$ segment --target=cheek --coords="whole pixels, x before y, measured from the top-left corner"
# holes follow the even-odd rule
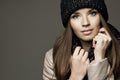
[[[91,19],[91,24],[94,28],[95,27],[99,28],[100,26],[100,18],[98,17],[99,18]]]
[[[73,30],[76,31],[80,30],[80,26],[81,28],[80,24],[81,25],[79,21],[75,20],[77,21],[71,21],[70,23]]]
[[[79,25],[75,24],[74,24],[72,25],[71,26],[73,31],[76,35],[79,34],[80,30],[81,29]]]
[[[81,29],[79,24],[77,23],[71,23],[71,27],[73,31],[73,32],[77,35],[75,36],[80,35],[80,29]]]

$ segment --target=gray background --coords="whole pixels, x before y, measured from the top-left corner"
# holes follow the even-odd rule
[[[58,36],[64,29],[62,26],[60,15],[60,8],[59,6],[60,0],[56,1],[58,0],[0,0],[0,80],[42,80],[42,73],[43,61],[45,52],[51,48],[52,48],[53,44],[55,40]],[[119,20],[120,16],[120,11],[119,6],[120,0],[106,0],[108,7],[109,16],[110,16],[109,22],[113,24],[117,28],[120,30],[120,24]]]

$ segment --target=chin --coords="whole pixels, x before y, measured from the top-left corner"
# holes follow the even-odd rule
[[[81,39],[84,41],[92,41],[94,37],[85,37]]]

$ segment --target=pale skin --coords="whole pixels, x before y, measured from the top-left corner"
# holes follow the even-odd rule
[[[95,57],[94,62],[98,62],[105,58],[105,54],[106,50],[109,45],[111,41],[111,38],[108,32],[107,31],[104,26],[101,29],[100,26],[100,21],[101,23],[100,15],[97,11],[97,10],[89,8],[82,8],[84,9],[80,9],[76,11],[76,12],[71,15],[70,19],[70,23],[73,30],[76,35],[80,40],[83,47],[83,50],[80,46],[76,47],[76,48],[72,56],[71,57],[70,64],[71,62],[71,71],[70,80],[82,80],[85,76],[87,74],[88,66],[90,63],[88,57],[88,51],[91,46],[94,47],[94,53]]]

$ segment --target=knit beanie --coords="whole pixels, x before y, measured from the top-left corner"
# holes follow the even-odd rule
[[[71,15],[72,14],[79,9],[84,8],[92,8],[98,10],[99,14],[100,12],[101,14],[107,23],[108,19],[108,14],[106,5],[104,1],[105,0],[61,0],[61,5],[60,3],[61,11],[61,17],[63,25],[65,28],[67,26],[69,19]]]

